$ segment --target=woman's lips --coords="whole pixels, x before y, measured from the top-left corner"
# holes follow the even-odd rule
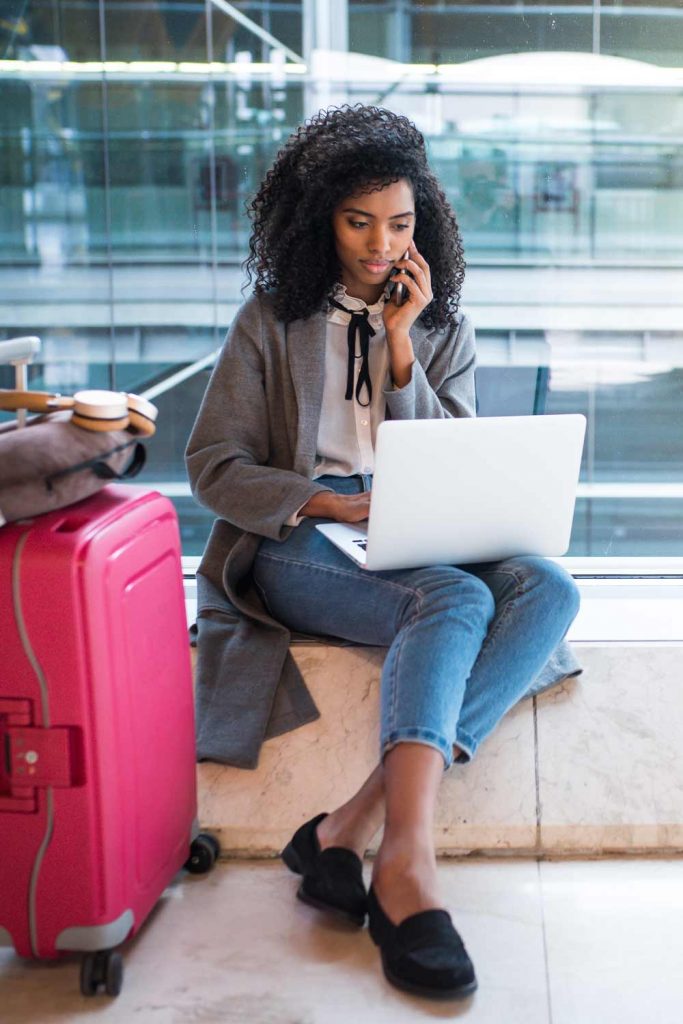
[[[361,261],[365,268],[372,273],[382,273],[388,269],[392,264],[388,261],[381,261],[377,262],[373,261]]]

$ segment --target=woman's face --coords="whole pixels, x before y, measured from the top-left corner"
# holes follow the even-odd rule
[[[377,191],[353,195],[342,200],[334,210],[332,220],[336,251],[341,267],[341,281],[346,287],[348,294],[370,303],[376,302],[382,293],[396,260],[401,260],[413,236],[415,223],[414,197],[409,181],[402,179]]]

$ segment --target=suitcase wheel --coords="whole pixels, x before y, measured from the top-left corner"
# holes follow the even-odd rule
[[[80,985],[81,993],[85,996],[92,996],[96,995],[100,986],[104,985],[106,994],[110,996],[118,996],[122,988],[123,974],[123,959],[120,952],[112,950],[108,950],[85,954],[81,964]]]
[[[212,869],[220,853],[220,846],[215,837],[207,833],[200,833],[191,844],[189,857],[184,866],[192,874],[204,874]]]

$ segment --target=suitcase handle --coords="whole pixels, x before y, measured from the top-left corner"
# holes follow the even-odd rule
[[[71,410],[74,425],[86,430],[104,432],[129,428],[133,433],[149,436],[154,435],[157,407],[140,396],[130,393],[95,390],[78,392],[72,397],[38,391],[0,389],[0,409],[7,411],[24,410],[41,414],[62,410]]]
[[[28,375],[27,368],[34,356],[40,351],[41,345],[40,338],[33,336],[26,336],[0,343],[0,363],[11,363],[15,368],[15,389],[25,391],[28,386]],[[17,413],[18,427],[26,427],[26,409],[19,409]]]
[[[40,338],[33,336],[26,336],[2,342],[0,342],[0,364],[6,363],[31,362],[33,358],[40,351],[41,345]]]
[[[10,390],[1,389],[0,394],[0,408],[4,411],[17,411],[23,409],[33,413],[44,414],[52,411],[69,410],[73,408],[73,399],[52,393],[36,391]]]

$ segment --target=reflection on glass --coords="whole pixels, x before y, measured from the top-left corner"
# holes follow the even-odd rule
[[[683,358],[680,315],[683,201],[683,71],[683,10],[678,3],[507,2],[492,4],[422,0],[349,0],[349,53],[302,52],[314,33],[299,0],[262,0],[237,5],[249,23],[241,24],[211,4],[145,0],[132,6],[96,0],[46,0],[0,19],[0,337],[32,333],[44,338],[43,362],[32,369],[32,386],[68,392],[87,385],[138,390],[159,387],[160,431],[150,444],[149,478],[177,501],[188,554],[201,551],[211,516],[193,506],[185,481],[182,452],[208,376],[207,358],[219,345],[241,299],[249,232],[246,205],[292,128],[320,105],[359,101],[386,105],[413,118],[426,135],[430,159],[459,217],[469,266],[465,298],[480,340],[479,402],[481,415],[582,411],[590,419],[572,554],[682,554],[683,541],[673,526],[679,508],[660,486],[683,482],[683,455],[679,412]]]
[[[607,54],[614,54],[668,67],[679,67],[683,50],[683,8],[679,2],[664,3],[659,0],[602,0],[600,7],[600,35],[601,51]]]

